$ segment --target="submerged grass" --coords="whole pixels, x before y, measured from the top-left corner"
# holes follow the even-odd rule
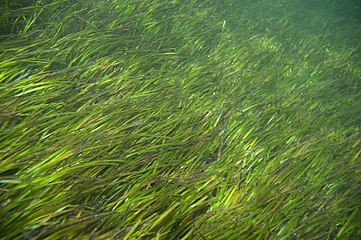
[[[293,1],[225,1],[221,4],[214,1],[145,1],[91,0],[21,1],[7,1],[1,6],[0,69],[0,177],[0,234],[3,239],[305,239],[357,239],[361,236],[360,219],[361,180],[360,167],[361,152],[360,129],[361,118],[360,89],[361,62],[360,49],[361,21],[356,13],[361,5],[355,1],[326,1],[319,12],[305,2]]]

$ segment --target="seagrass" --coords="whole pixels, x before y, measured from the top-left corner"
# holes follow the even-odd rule
[[[272,0],[246,1],[192,1],[46,0],[26,1],[10,0],[1,5],[0,68],[0,234],[2,239],[359,239],[361,235],[360,221],[361,215],[361,142],[360,138],[361,108],[360,98],[361,86],[361,20],[356,10],[361,7],[357,1],[327,1],[311,7],[308,2]]]

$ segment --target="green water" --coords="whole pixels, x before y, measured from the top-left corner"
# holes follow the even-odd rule
[[[360,136],[361,114],[361,3],[357,1],[326,0],[322,1],[247,0],[231,1],[193,0],[189,1],[51,0],[18,1],[2,0],[0,9],[0,239],[357,239],[361,238],[360,220],[361,216],[361,140]]]

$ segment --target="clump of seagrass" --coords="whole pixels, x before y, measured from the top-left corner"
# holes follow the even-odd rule
[[[360,128],[360,34],[359,21],[350,9],[347,15],[332,8],[357,9],[361,4],[355,3],[351,6],[328,4],[317,14],[305,3],[274,1],[164,1],[77,0],[33,1],[24,6],[24,1],[8,1],[1,7],[0,68],[0,234],[2,239],[314,239],[360,239],[360,165],[361,153]],[[307,9],[307,21],[300,21],[301,9]]]

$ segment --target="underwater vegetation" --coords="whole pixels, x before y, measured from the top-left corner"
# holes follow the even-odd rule
[[[191,0],[187,1],[173,0],[3,0],[0,8],[0,239],[361,239],[361,33],[360,2],[331,0],[322,1],[244,0],[237,1]]]

